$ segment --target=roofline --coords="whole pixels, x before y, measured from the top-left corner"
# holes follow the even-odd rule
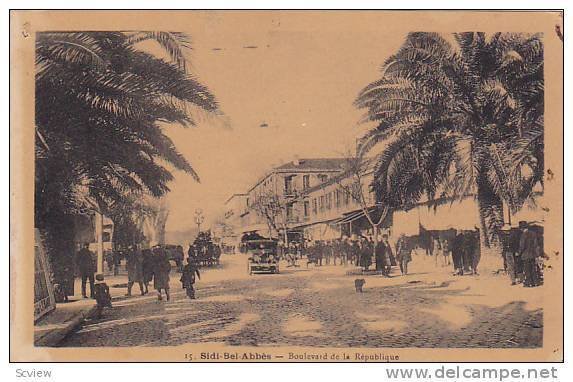
[[[259,178],[255,184],[253,186],[249,188],[246,194],[248,195],[251,191],[255,188],[266,179],[276,172],[275,171],[274,169],[264,175],[263,177]]]
[[[321,189],[339,182],[344,179],[352,177],[349,170],[345,170],[337,176],[329,179],[325,182],[319,184],[315,186],[309,188],[304,191],[301,196],[302,197],[308,196],[311,192],[317,191]],[[373,168],[370,168],[364,171],[364,175],[368,175],[374,172]]]
[[[248,196],[248,194],[246,193],[235,193],[231,195],[224,203],[225,204],[227,204],[230,200],[236,196]]]
[[[334,169],[318,169],[320,168],[312,169],[302,169],[298,170],[294,169],[282,169],[274,168],[262,177],[247,191],[246,195],[254,189],[261,183],[265,180],[272,175],[280,173],[330,173],[334,172],[339,174],[340,170]]]

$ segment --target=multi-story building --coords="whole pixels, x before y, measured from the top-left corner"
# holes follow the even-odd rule
[[[275,196],[284,210],[284,216],[277,216],[277,221],[281,227],[289,227],[301,222],[301,217],[296,210],[296,202],[300,196],[310,189],[329,180],[343,172],[346,158],[312,158],[310,159],[298,159],[281,165],[272,169],[260,179],[248,190],[245,201],[246,209],[240,216],[240,224],[242,232],[258,232],[265,235],[277,235],[269,226],[267,219],[259,214],[256,207],[263,197],[271,195]]]
[[[372,219],[379,219],[382,208],[377,207],[374,194],[370,190],[370,184],[372,180],[372,169],[366,166],[360,174],[360,179],[351,171],[345,171],[330,179],[306,190],[296,201],[295,208],[299,217],[297,224],[293,224],[290,229],[301,233],[306,239],[315,240],[327,240],[355,234],[362,234],[366,231],[372,232],[372,226],[369,221],[366,212]],[[387,230],[391,223],[391,215],[388,215],[379,226],[380,231]]]

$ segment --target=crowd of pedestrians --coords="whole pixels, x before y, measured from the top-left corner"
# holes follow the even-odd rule
[[[376,244],[371,237],[360,236],[346,237],[329,240],[312,240],[301,242],[291,242],[286,246],[279,243],[278,250],[279,256],[288,263],[288,267],[298,266],[301,259],[306,258],[306,266],[340,265],[360,267],[363,272],[373,271],[378,274],[389,277],[393,266],[398,266],[402,275],[408,275],[408,266],[412,259],[412,251],[425,250],[426,255],[433,257],[436,266],[453,266],[453,275],[477,274],[481,255],[479,230],[450,230],[446,232],[429,233],[423,237],[400,235],[394,246],[390,244],[388,235],[384,233]],[[132,296],[133,286],[137,284],[141,295],[148,294],[151,281],[157,293],[158,300],[166,299],[170,301],[170,276],[172,255],[162,246],[158,245],[148,249],[143,249],[138,245],[134,245],[121,252],[113,251],[106,259],[109,271],[118,276],[122,258],[126,259],[127,279],[127,296]],[[526,287],[535,287],[543,282],[543,236],[541,231],[521,221],[518,228],[504,227],[501,232],[501,242],[503,249],[504,270],[508,275],[513,286],[521,282]],[[201,265],[208,265],[212,260],[218,262],[221,252],[219,246],[204,246],[190,245],[186,266],[178,263],[178,268],[182,275],[180,280],[189,298],[195,298],[194,284],[196,277],[200,277],[199,269]],[[95,256],[86,242],[77,253],[76,263],[81,279],[81,290],[83,298],[88,298],[88,283],[89,285],[89,298],[97,298],[95,291],[98,289],[95,276],[97,270]],[[100,286],[100,290],[105,290],[105,286]],[[103,278],[97,282],[103,284]]]
[[[153,287],[156,291],[158,300],[163,300],[164,296],[169,302],[170,298],[170,274],[172,267],[171,261],[174,256],[161,245],[157,245],[151,248],[142,249],[140,245],[133,245],[123,250],[113,251],[105,258],[108,272],[115,276],[119,275],[123,260],[125,260],[125,268],[127,272],[127,291],[126,296],[132,296],[133,288],[136,283],[142,296],[148,294],[151,282],[153,281]],[[95,275],[97,271],[96,256],[89,248],[89,244],[85,243],[77,254],[76,262],[82,282],[81,290],[83,298],[96,298],[95,293],[97,285]],[[185,268],[180,262],[174,260],[178,270],[182,272]],[[88,294],[88,281],[89,283],[89,297]],[[103,275],[98,275],[103,280]],[[187,264],[187,269],[191,265]]]
[[[393,247],[390,243],[388,235],[384,234],[376,245],[372,238],[363,236],[344,237],[330,240],[308,240],[300,242],[291,242],[285,247],[279,241],[279,255],[288,263],[288,267],[297,266],[301,259],[306,258],[307,267],[312,264],[316,266],[331,265],[353,266],[361,268],[364,273],[374,269],[377,274],[389,277],[392,267],[399,266],[401,276],[408,274],[408,266],[412,259],[412,252],[425,253],[437,267],[452,267],[454,276],[477,275],[481,256],[480,232],[477,228],[472,230],[423,231],[423,235],[407,236],[401,233]],[[541,229],[520,221],[519,228],[506,228],[501,231],[504,259],[504,270],[509,275],[512,286],[520,282],[527,287],[539,286],[542,282],[543,258],[543,237]]]
[[[379,242],[375,244],[372,238],[363,236],[352,238],[346,237],[330,240],[315,240],[303,242],[292,242],[287,246],[279,246],[279,253],[283,259],[287,261],[288,266],[296,266],[299,260],[306,256],[307,268],[311,263],[316,266],[331,265],[353,266],[360,267],[365,272],[369,271],[373,265],[376,272],[385,276],[389,276],[392,266],[397,266],[399,261],[402,274],[407,274],[407,265],[411,260],[410,248],[406,242],[399,242],[399,250],[395,250],[389,242],[388,235],[384,234]]]

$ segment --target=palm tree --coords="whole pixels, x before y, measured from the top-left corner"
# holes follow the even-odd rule
[[[178,124],[185,127],[194,125],[193,109],[218,114],[217,102],[207,88],[196,80],[189,71],[184,51],[190,47],[189,40],[184,34],[171,32],[51,32],[38,34],[36,44],[36,193],[35,210],[36,226],[53,232],[56,227],[67,226],[71,215],[94,209],[111,216],[113,211],[131,203],[134,195],[150,195],[160,197],[169,191],[168,183],[174,178],[165,164],[190,174],[198,181],[198,175],[163,130],[167,124]],[[164,50],[165,58],[148,53],[143,45],[155,42]],[[56,232],[50,235],[54,241],[70,241],[69,233]]]
[[[363,121],[377,123],[361,140],[359,148],[363,156],[381,143],[383,147],[378,155],[373,186],[379,201],[393,208],[407,208],[424,196],[433,201],[446,197],[463,198],[472,195],[476,196],[480,212],[482,239],[488,246],[497,239],[497,231],[504,224],[503,204],[514,214],[526,201],[533,199],[535,187],[543,182],[543,47],[540,35],[497,33],[490,36],[483,33],[456,33],[451,36],[422,32],[409,34],[401,48],[383,64],[381,77],[362,90],[356,101],[357,107],[367,109]]]

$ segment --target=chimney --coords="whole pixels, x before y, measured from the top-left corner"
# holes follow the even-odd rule
[[[299,166],[301,163],[300,159],[299,159],[298,155],[296,155],[293,161],[293,163],[295,166]]]

